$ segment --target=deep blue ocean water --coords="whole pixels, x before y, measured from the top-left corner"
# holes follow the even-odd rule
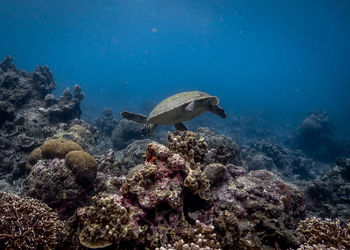
[[[12,55],[18,68],[30,72],[34,70],[37,64],[48,65],[53,73],[58,86],[55,95],[61,94],[65,87],[78,83],[86,94],[84,102],[85,115],[95,116],[104,107],[110,107],[117,113],[122,110],[138,111],[180,91],[199,90],[218,96],[229,117],[238,114],[248,114],[254,110],[260,110],[280,119],[300,119],[313,109],[328,111],[338,127],[346,131],[350,122],[350,1],[318,0],[251,0],[216,0],[116,0],[94,1],[80,0],[74,1],[58,0],[0,0],[0,56]]]

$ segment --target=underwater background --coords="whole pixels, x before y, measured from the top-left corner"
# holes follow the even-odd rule
[[[2,35],[0,50],[1,55],[12,55],[19,67],[31,72],[37,64],[50,66],[57,82],[72,85],[78,82],[90,97],[84,103],[87,115],[92,113],[94,118],[103,107],[109,107],[116,111],[126,108],[141,112],[141,103],[148,102],[154,105],[166,97],[181,91],[200,90],[218,96],[230,117],[236,114],[248,114],[254,110],[266,112],[270,116],[291,122],[300,119],[313,109],[328,111],[340,129],[348,130],[350,118],[350,44],[350,1],[277,1],[272,0],[256,1],[195,1],[148,1],[144,0],[128,1],[20,1],[0,1],[0,31]],[[61,93],[65,87],[59,83],[56,90]]]
[[[204,249],[263,250],[350,249],[350,1],[304,0],[287,1],[263,0],[214,1],[210,0],[113,0],[41,1],[0,0],[0,249],[120,249],[193,250]],[[162,109],[157,104],[168,97],[181,92],[179,99],[167,99],[168,112],[146,116],[152,111]],[[217,100],[204,93],[220,98],[219,107],[208,100]],[[201,110],[211,111],[197,117]]]

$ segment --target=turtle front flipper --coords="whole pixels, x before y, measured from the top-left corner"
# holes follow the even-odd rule
[[[144,137],[145,136],[151,133],[158,125],[156,124],[146,124],[142,127],[141,132],[141,133]]]
[[[186,126],[182,123],[178,123],[174,124],[175,129],[180,131],[184,131],[188,130]]]
[[[209,107],[209,111],[221,117],[222,118],[226,118],[226,114],[224,110],[220,107],[216,105],[210,105]]]
[[[136,122],[141,123],[146,123],[147,121],[147,117],[141,114],[132,113],[125,111],[120,113],[123,118]]]

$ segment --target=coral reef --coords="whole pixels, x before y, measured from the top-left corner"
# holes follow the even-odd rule
[[[148,145],[144,159],[144,163],[138,165],[133,173],[122,182],[121,193],[107,195],[110,206],[134,212],[132,219],[121,225],[133,225],[137,233],[137,240],[132,240],[124,234],[111,232],[107,237],[106,222],[101,224],[81,222],[85,225],[98,225],[88,227],[89,234],[85,235],[85,231],[78,232],[79,235],[84,235],[88,238],[103,236],[103,238],[85,242],[85,238],[80,238],[81,243],[91,246],[95,243],[99,246],[109,245],[114,246],[119,242],[119,246],[166,249],[231,248],[236,249],[266,249],[295,247],[299,245],[295,230],[299,220],[305,217],[305,207],[302,194],[296,187],[284,182],[274,174],[264,170],[259,170],[248,172],[242,167],[229,164],[225,165],[218,163],[205,164],[206,143],[192,132],[188,131],[169,133],[169,147],[153,142]],[[111,150],[108,156],[103,157],[102,167],[110,168],[115,163],[114,154]],[[95,213],[87,215],[87,207],[79,210],[81,218],[96,217],[100,212],[95,208],[89,211]],[[193,152],[199,152],[200,157],[195,158]]]
[[[84,150],[88,150],[92,151],[93,150],[89,147],[96,145],[96,141],[94,135],[86,128],[81,125],[77,124],[76,124],[72,126],[66,131],[60,131],[51,137],[51,139],[60,139],[71,140],[80,145]]]
[[[23,190],[23,194],[43,201],[57,212],[60,218],[65,219],[72,215],[77,207],[84,206],[89,199],[91,192],[88,187],[79,185],[76,180],[71,170],[68,169],[65,165],[64,159],[58,159],[56,158],[52,160],[41,160],[34,165],[24,184]]]
[[[242,165],[242,161],[240,153],[240,149],[237,143],[230,138],[223,135],[218,135],[213,132],[207,127],[198,128],[198,135],[204,138],[208,146],[209,151],[206,161],[209,162],[214,162],[224,164],[230,163],[238,166]]]
[[[294,151],[289,149],[282,145],[277,144],[266,140],[263,140],[258,142],[242,147],[241,154],[246,166],[248,170],[254,170],[263,169],[275,172],[283,176],[289,180],[293,180],[300,179],[309,180],[316,177],[317,175],[323,168],[321,164],[317,164],[311,159],[305,156],[305,154],[300,151]]]
[[[0,192],[0,244],[1,248],[12,249],[53,249],[57,244],[64,226],[63,222],[59,220],[56,214],[45,204],[34,199],[26,197],[21,197],[11,194]]]
[[[133,211],[132,207],[126,208],[121,205],[117,202],[118,197],[101,197],[100,198],[94,197],[92,199],[93,203],[90,207],[82,208],[86,210],[78,212],[85,216],[80,218],[84,226],[79,235],[79,240],[81,244],[89,248],[102,248],[114,244],[118,245],[121,240],[129,240],[136,239],[140,230],[133,222],[133,218],[135,211]]]
[[[115,150],[119,150],[123,149],[127,146],[134,140],[142,139],[141,134],[142,124],[134,122],[124,119],[122,119],[115,127],[112,132],[111,139]]]
[[[240,234],[240,239],[238,245],[230,245],[231,248],[244,249],[266,249],[278,247],[284,249],[291,247],[296,247],[298,243],[294,230],[299,220],[304,218],[305,214],[305,207],[303,194],[296,187],[284,182],[278,177],[269,171],[263,170],[256,170],[248,172],[242,167],[231,165],[226,165],[227,169],[225,177],[225,181],[211,187],[211,192],[213,196],[213,200],[217,211],[228,211],[234,214],[237,218]],[[237,230],[233,230],[234,235],[231,237],[237,237]],[[233,223],[236,220],[232,218]],[[229,237],[225,235],[221,237]]]
[[[337,157],[342,156],[343,150],[339,141],[334,132],[335,130],[328,113],[323,111],[312,111],[300,124],[290,137],[290,143],[296,147],[302,150],[308,155],[316,159],[328,161],[333,161]]]
[[[114,118],[112,110],[108,108],[105,108],[103,111],[103,116],[95,120],[95,123],[100,132],[101,135],[110,137],[112,134],[113,130],[116,126],[118,123],[118,121]]]
[[[5,180],[10,183],[20,183],[24,176],[27,157],[30,152],[39,146],[49,137],[55,134],[58,129],[67,129],[70,122],[75,118],[79,118],[81,113],[80,104],[83,97],[83,93],[77,84],[74,88],[74,95],[67,97],[67,92],[57,100],[51,93],[55,88],[56,84],[52,74],[47,66],[38,66],[34,72],[28,74],[23,71],[18,70],[12,61],[12,57],[8,56],[0,64],[0,167],[0,178]],[[13,192],[18,188],[14,187]]]
[[[152,141],[153,140],[145,139],[143,140],[136,140],[129,144],[125,149],[120,152],[121,156],[117,159],[116,158],[116,163],[119,168],[122,172],[122,173],[127,174],[130,169],[135,166],[144,162],[142,157],[147,147]]]
[[[304,189],[307,196],[307,206],[309,214],[313,216],[333,218],[337,218],[342,221],[344,221],[350,218],[350,158],[338,158],[334,166],[321,177],[311,181],[305,184]]]
[[[75,209],[79,206],[85,205],[91,195],[93,189],[93,185],[97,174],[98,165],[93,156],[83,151],[79,145],[72,141],[61,139],[52,139],[47,141],[41,146],[34,150],[28,157],[27,165],[30,169],[30,172],[26,179],[24,184],[23,193],[27,195],[43,201],[51,207],[56,210],[61,218],[66,218],[74,213]]]
[[[300,239],[303,244],[297,249],[350,249],[350,222],[348,221],[341,225],[339,220],[322,219],[315,217],[311,217],[313,218],[308,218],[299,222],[297,230]]]
[[[206,142],[205,142],[203,137],[197,139],[195,133],[190,131],[177,131],[173,132],[168,132],[168,139],[169,143],[168,146],[171,151],[178,153],[188,162],[190,163],[192,168],[196,168],[197,167],[204,162],[205,155],[208,151]]]
[[[194,227],[185,227],[183,231],[180,234],[180,239],[173,244],[169,244],[155,249],[161,250],[165,250],[165,249],[169,250],[173,249],[178,250],[206,249],[210,249],[217,250],[221,249],[218,241],[217,240],[216,234],[214,231],[214,226],[210,225],[206,225],[198,220],[196,220]]]

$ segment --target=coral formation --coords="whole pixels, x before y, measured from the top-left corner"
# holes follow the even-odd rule
[[[11,194],[0,192],[0,244],[1,248],[12,249],[52,249],[57,245],[61,232],[64,226],[63,222],[59,220],[56,214],[45,204],[34,199],[26,197],[21,197]]]
[[[79,214],[84,214],[84,218],[81,218],[83,222],[84,226],[79,235],[79,239],[81,244],[89,248],[102,248],[114,244],[118,245],[121,240],[129,239],[128,240],[136,239],[139,230],[133,222],[134,211],[133,211],[132,207],[126,208],[117,203],[118,197],[103,197],[97,198],[96,196],[92,198],[93,205],[82,209],[86,211],[80,211]]]
[[[168,146],[170,150],[179,154],[188,162],[190,163],[192,168],[196,168],[197,167],[204,162],[205,154],[208,152],[207,145],[203,138],[196,139],[196,133],[189,131],[177,131],[173,132],[168,132],[168,139],[169,143]]]
[[[116,158],[116,163],[123,173],[126,174],[128,173],[129,169],[139,164],[143,163],[143,159],[142,157],[147,147],[152,141],[153,140],[146,139],[142,140],[136,140],[128,145],[125,149],[120,152],[121,156],[117,159]]]
[[[307,154],[312,157],[316,159],[323,160],[333,160],[337,157],[342,156],[343,150],[339,141],[334,133],[335,130],[328,113],[323,111],[312,111],[300,124],[297,128],[293,133],[290,139],[291,140],[291,144],[298,148],[303,150]]]
[[[264,140],[242,147],[241,154],[246,166],[247,166],[248,170],[254,170],[263,169],[272,171],[281,175],[290,180],[301,179],[308,180],[315,177],[322,169],[320,165],[315,164],[315,162],[300,151],[293,151],[289,149],[282,145],[277,144],[266,140]]]
[[[198,128],[198,135],[204,138],[208,146],[209,152],[206,159],[208,162],[212,162],[224,164],[230,163],[238,166],[242,165],[242,161],[240,153],[240,149],[237,143],[230,138],[223,135],[218,135],[206,127]]]
[[[25,169],[28,153],[43,143],[45,139],[53,135],[60,129],[66,129],[71,121],[75,118],[79,118],[81,113],[80,104],[83,94],[79,86],[75,87],[75,94],[70,98],[61,97],[63,98],[56,99],[51,93],[55,88],[56,84],[52,74],[47,66],[38,66],[34,72],[28,74],[23,71],[18,70],[12,61],[12,57],[8,56],[0,63],[0,167],[0,178],[6,180],[7,182],[20,184],[23,179],[26,172]],[[33,165],[33,162],[27,166]],[[18,187],[14,187],[14,191]]]
[[[172,244],[168,244],[156,249],[161,250],[172,250],[170,249],[180,250],[208,249],[218,250],[221,249],[215,232],[214,231],[214,225],[206,225],[198,220],[196,220],[194,226],[190,227],[189,226],[185,227],[183,231],[180,233],[179,238],[181,238]]]
[[[82,184],[90,184],[90,186],[96,177],[97,171],[97,163],[93,156],[83,151],[75,150],[68,152],[65,157],[65,165],[71,170],[74,175],[76,179],[77,183]]]
[[[51,139],[47,141],[41,146],[41,152],[43,159],[64,158],[68,152],[75,150],[83,151],[82,147],[78,144],[70,140],[62,139]]]
[[[65,166],[64,159],[58,159],[56,158],[52,160],[41,160],[33,166],[30,173],[27,178],[23,190],[24,194],[42,201],[47,204],[57,212],[60,218],[66,218],[72,215],[77,207],[85,205],[89,197],[89,190],[77,183],[72,171]]]
[[[320,178],[315,179],[305,184],[304,190],[307,196],[307,205],[309,214],[313,216],[318,216],[332,218],[337,218],[342,221],[347,220],[350,216],[350,158],[338,158],[334,166],[333,166]]]
[[[115,127],[112,132],[111,139],[115,150],[120,150],[126,147],[127,146],[134,140],[142,139],[141,136],[141,132],[142,124],[137,123],[124,119],[122,119]]]
[[[95,123],[101,134],[101,135],[110,137],[112,134],[113,130],[116,126],[118,123],[118,121],[113,117],[113,113],[111,109],[107,108],[106,107],[103,111],[103,116],[95,120]]]
[[[305,214],[305,206],[302,192],[290,184],[284,182],[278,177],[272,173],[265,170],[257,170],[247,173],[245,169],[241,167],[232,165],[226,165],[227,169],[225,177],[226,180],[217,185],[211,187],[211,191],[216,208],[216,211],[228,211],[237,217],[240,233],[241,231],[238,249],[262,249],[273,248],[277,246],[283,249],[290,247],[296,247],[298,244],[294,230],[299,220],[304,218]],[[237,230],[234,230],[232,237],[237,237]],[[234,245],[229,247],[238,247]]]
[[[321,245],[323,249],[350,249],[350,222],[348,221],[341,225],[339,220],[322,219],[315,217],[313,217],[300,221],[297,229],[300,239],[303,244],[299,249],[311,249]]]
[[[71,151],[76,150],[83,151],[82,147],[78,144],[72,141],[64,139],[49,139],[51,140],[47,140],[44,144],[37,148],[32,151],[28,157],[26,164],[27,169],[31,169],[33,165],[35,165],[38,161],[42,159],[65,158],[66,154]]]

